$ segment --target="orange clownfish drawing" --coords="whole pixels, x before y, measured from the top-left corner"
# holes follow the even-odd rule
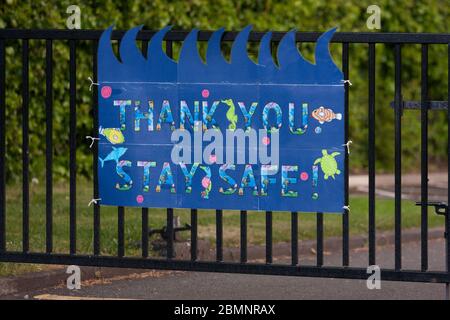
[[[342,119],[342,114],[340,113],[335,113],[330,109],[322,106],[312,111],[312,117],[317,120],[320,124],[322,124],[326,122],[330,122],[335,119],[340,120]]]

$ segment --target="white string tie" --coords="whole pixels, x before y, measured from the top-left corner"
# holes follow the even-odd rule
[[[343,206],[343,209],[347,211],[348,212],[350,212],[350,206]]]
[[[350,85],[348,86],[352,86],[352,84],[350,80],[341,80],[344,85],[346,83]]]
[[[94,85],[99,86],[99,83],[94,82],[91,77],[88,77],[88,79],[91,83],[89,87],[89,91],[92,91],[92,86]]]
[[[93,144],[94,144],[95,140],[101,140],[98,138],[90,136],[86,136],[86,139],[91,139],[91,142],[89,148],[92,148]]]
[[[98,203],[101,199],[102,198],[98,198],[96,199],[92,199],[88,204],[89,208],[92,204],[98,204]]]
[[[350,145],[352,144],[352,140],[349,140],[348,142],[342,145],[343,147],[344,145],[347,149],[347,153],[350,154]]]

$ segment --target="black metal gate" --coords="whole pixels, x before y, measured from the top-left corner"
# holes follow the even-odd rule
[[[125,207],[118,207],[117,255],[113,256],[101,255],[100,230],[101,207],[96,203],[93,207],[93,252],[89,255],[77,255],[76,178],[76,77],[77,71],[76,52],[79,41],[88,41],[92,44],[93,81],[96,82],[96,51],[101,31],[74,30],[0,30],[0,261],[51,264],[74,264],[88,266],[142,268],[296,276],[367,279],[367,269],[350,266],[349,241],[349,211],[342,214],[342,265],[324,266],[324,215],[316,212],[316,265],[299,265],[298,244],[298,212],[291,212],[291,264],[273,264],[272,241],[272,212],[265,212],[266,233],[265,237],[266,263],[247,262],[247,211],[240,211],[240,262],[226,262],[223,258],[223,212],[216,209],[216,261],[198,261],[198,230],[197,225],[198,213],[196,209],[191,209],[191,257],[187,261],[174,258],[174,244],[173,209],[167,208],[167,256],[163,259],[149,258],[149,212],[147,208],[142,208],[142,254],[138,257],[125,257],[125,239],[124,235]],[[354,43],[367,44],[368,64],[368,124],[369,128],[368,149],[369,201],[368,218],[368,265],[374,265],[376,261],[375,188],[375,50],[377,43],[390,44],[394,47],[395,62],[395,96],[393,105],[395,113],[395,243],[394,269],[381,269],[382,280],[450,283],[450,237],[446,237],[445,261],[447,266],[446,271],[428,271],[428,205],[436,205],[445,216],[446,235],[450,229],[446,203],[429,203],[428,195],[428,111],[437,105],[442,107],[445,103],[430,102],[428,96],[428,49],[430,45],[446,45],[450,51],[450,34],[359,33],[336,33],[332,42],[342,43],[342,64],[345,79],[349,79],[349,46]],[[70,116],[70,254],[53,253],[52,210],[52,170],[53,42],[65,40],[69,42],[70,56]],[[29,84],[29,39],[46,40],[46,63],[45,78],[46,98],[45,110],[47,117],[46,126],[46,252],[29,252],[30,211],[29,204],[29,128],[28,124],[30,91]],[[5,156],[6,148],[5,125],[5,75],[7,68],[5,54],[8,40],[20,41],[22,46],[22,117],[22,156],[23,191],[22,212],[22,252],[8,251],[6,241],[6,197]],[[402,158],[401,133],[401,118],[403,109],[415,106],[421,109],[421,270],[406,270],[402,268],[401,165]],[[402,101],[402,47],[412,44],[420,44],[422,49],[421,101],[417,104]],[[169,56],[173,53],[173,42],[182,42],[188,32],[172,31],[166,35],[166,51]],[[97,173],[97,145],[93,146],[93,198],[98,198]],[[94,136],[98,135],[97,91],[95,86],[92,101],[94,120]],[[319,33],[297,33],[297,42],[313,42],[317,40]],[[345,103],[346,117],[346,142],[348,137],[348,112],[349,104],[348,83],[346,83]],[[155,32],[144,31],[139,33],[137,39],[145,44]],[[222,41],[233,41],[238,33],[226,32]],[[263,33],[252,32],[249,41],[256,42],[262,38]],[[212,32],[199,32],[199,41],[207,41]],[[113,40],[120,40],[125,32],[117,31],[113,33]],[[278,42],[285,33],[273,33],[273,41]],[[346,182],[346,199],[348,204],[348,176]],[[348,156],[344,163],[348,173]]]

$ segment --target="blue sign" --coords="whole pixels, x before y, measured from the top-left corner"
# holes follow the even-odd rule
[[[98,172],[100,203],[104,205],[148,207],[325,212],[343,212],[345,171],[344,110],[344,93],[343,74],[332,60],[328,46],[335,29],[324,32],[316,42],[315,65],[303,58],[296,46],[295,31],[288,32],[279,43],[276,55],[278,63],[273,62],[271,32],[266,33],[261,40],[257,63],[248,56],[247,45],[251,27],[247,27],[238,34],[233,44],[228,62],[221,53],[221,41],[224,31],[220,29],[213,33],[208,42],[205,62],[197,50],[197,30],[191,31],[183,42],[178,61],[170,59],[163,50],[164,36],[170,28],[165,28],[155,34],[148,43],[147,57],[143,56],[135,41],[141,26],[127,31],[120,43],[120,59],[115,56],[111,43],[112,28],[107,29],[101,36],[98,52],[99,112],[99,151]]]

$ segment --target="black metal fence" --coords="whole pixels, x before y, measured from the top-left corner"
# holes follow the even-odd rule
[[[322,213],[316,213],[316,265],[299,264],[298,212],[291,212],[291,264],[278,264],[273,262],[272,223],[272,212],[265,212],[266,232],[266,263],[247,262],[247,211],[240,211],[240,262],[226,262],[223,258],[223,212],[216,209],[216,261],[198,261],[198,213],[196,209],[191,209],[191,256],[189,261],[174,258],[174,244],[173,209],[167,208],[167,257],[163,259],[149,258],[149,209],[142,208],[142,257],[126,257],[124,232],[125,218],[125,207],[118,207],[117,256],[101,255],[100,231],[101,221],[101,207],[96,203],[93,208],[93,251],[91,255],[77,255],[76,176],[76,123],[76,105],[77,43],[82,40],[90,41],[92,45],[93,82],[96,82],[97,62],[96,50],[101,31],[75,30],[0,30],[0,261],[52,264],[74,264],[88,266],[142,268],[299,276],[368,279],[366,268],[350,266],[349,233],[349,212],[345,211],[342,216],[342,264],[334,266],[324,266],[324,218]],[[446,235],[450,229],[446,203],[429,203],[428,195],[428,113],[432,105],[428,96],[428,49],[430,45],[448,45],[450,58],[450,34],[356,33],[337,33],[331,42],[342,43],[342,64],[345,79],[349,79],[349,46],[354,43],[367,44],[368,52],[368,119],[369,135],[367,143],[368,149],[369,202],[368,217],[368,265],[376,264],[375,187],[375,103],[376,96],[375,49],[377,44],[393,44],[395,60],[395,95],[393,104],[395,115],[395,241],[394,269],[381,269],[382,280],[450,283],[450,237],[446,237],[446,247],[445,251],[446,271],[428,271],[428,205],[435,205],[445,216]],[[421,79],[421,101],[418,105],[421,111],[421,268],[417,270],[406,270],[402,268],[401,162],[402,158],[401,131],[403,109],[406,105],[402,99],[402,47],[410,44],[420,44],[422,48]],[[53,42],[68,39],[70,51],[70,151],[70,254],[53,253],[52,142],[53,74]],[[29,239],[30,222],[29,173],[29,101],[30,97],[29,78],[29,39],[46,40],[46,67],[45,71],[46,105],[46,252],[30,252]],[[6,247],[6,199],[5,156],[6,148],[5,125],[5,75],[7,68],[5,56],[5,45],[8,40],[19,40],[22,44],[22,117],[22,183],[22,224],[22,252],[8,251]],[[170,57],[173,53],[173,42],[182,42],[188,32],[170,31],[166,37],[166,52]],[[97,164],[98,154],[97,145],[93,146],[93,198],[98,198]],[[94,90],[92,101],[94,120],[93,134],[98,135],[97,90]],[[297,42],[315,42],[320,33],[297,33]],[[345,121],[346,141],[348,140],[349,88],[346,82],[345,101]],[[150,31],[139,32],[138,39],[145,45],[154,33]],[[249,40],[254,43],[262,38],[263,33],[252,32]],[[222,41],[233,41],[238,33],[226,32]],[[199,32],[199,41],[207,41],[212,32]],[[113,40],[120,40],[125,32],[117,31],[113,33]],[[273,42],[279,42],[284,33],[277,32],[273,34]],[[349,199],[347,175],[345,187],[347,204]],[[348,157],[345,158],[345,168],[348,173]],[[447,118],[450,123],[450,111]]]

